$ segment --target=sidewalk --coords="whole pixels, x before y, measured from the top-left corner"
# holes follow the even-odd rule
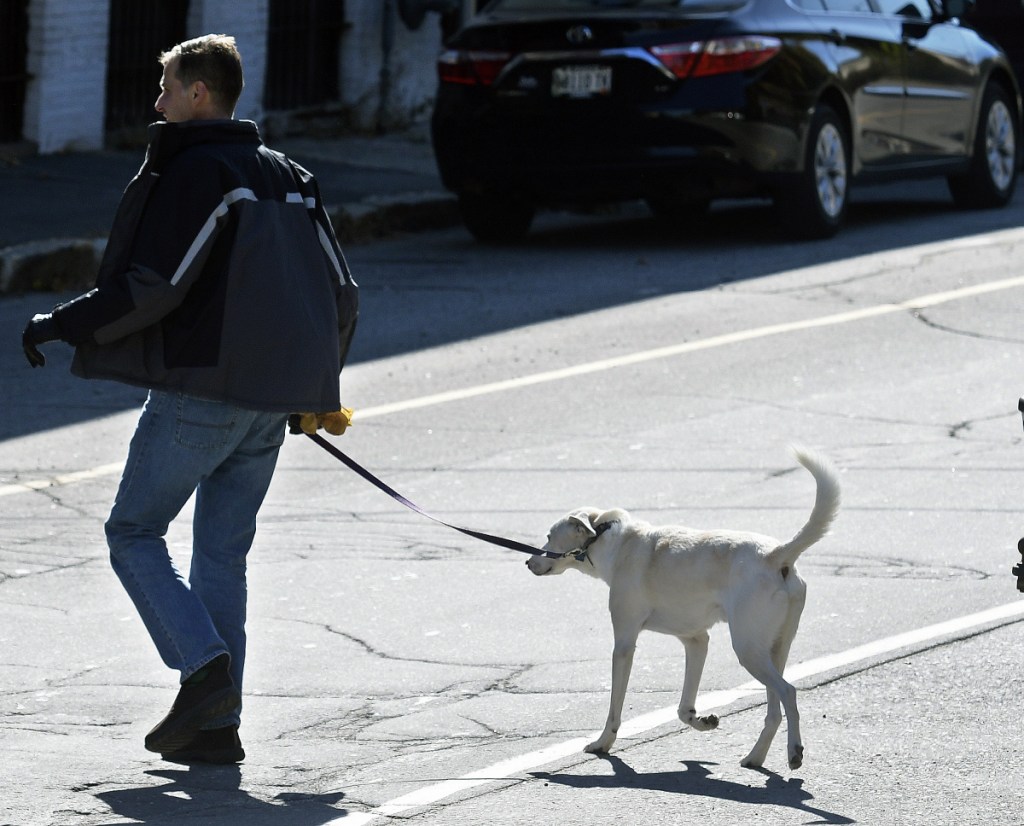
[[[85,288],[91,284],[121,192],[143,162],[144,148],[10,158],[0,155],[0,294],[36,290]],[[267,141],[271,147],[282,151],[315,173],[342,244],[358,243],[390,233],[455,225],[459,222],[455,197],[443,190],[434,161],[427,124],[422,123],[405,132],[378,136],[347,136],[327,138],[287,138]]]

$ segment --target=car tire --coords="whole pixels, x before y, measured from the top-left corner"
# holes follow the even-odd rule
[[[774,198],[783,229],[791,236],[803,239],[818,239],[832,237],[844,223],[847,208],[850,173],[850,143],[846,128],[837,114],[830,106],[822,104],[817,107],[810,122],[802,171],[788,177]]]
[[[524,197],[508,193],[464,193],[459,194],[459,205],[464,225],[478,241],[490,244],[502,244],[513,243],[523,240],[529,232],[535,213],[534,206]]]
[[[966,174],[949,176],[948,183],[956,207],[966,209],[985,209],[1005,206],[1014,194],[1018,173],[1019,126],[1009,96],[1001,85],[993,83],[986,88],[982,101],[970,165]]]

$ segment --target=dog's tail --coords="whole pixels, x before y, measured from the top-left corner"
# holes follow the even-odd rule
[[[840,488],[837,474],[832,464],[820,454],[804,448],[794,446],[793,450],[797,459],[815,478],[817,485],[815,502],[808,521],[790,541],[779,546],[769,552],[767,559],[769,563],[782,569],[793,565],[801,553],[825,536],[838,511],[840,500]]]

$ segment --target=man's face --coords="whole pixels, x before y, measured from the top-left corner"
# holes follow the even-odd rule
[[[195,83],[185,88],[177,76],[177,58],[167,63],[164,68],[160,84],[161,92],[155,104],[156,111],[163,115],[168,123],[183,122],[196,118],[195,109],[196,96]]]

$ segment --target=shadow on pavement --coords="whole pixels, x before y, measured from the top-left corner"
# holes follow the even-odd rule
[[[697,222],[675,226],[652,218],[640,204],[606,215],[544,215],[524,243],[498,249],[477,244],[465,232],[399,237],[393,242],[351,246],[345,250],[361,288],[361,320],[349,363],[364,362],[467,340],[598,309],[606,309],[665,295],[684,293],[908,246],[1021,226],[1021,195],[1004,210],[956,211],[942,181],[862,188],[855,192],[845,229],[832,240],[796,243],[780,238],[767,202],[723,203]],[[45,348],[49,362],[43,370],[30,371],[21,352],[20,333],[29,317],[71,297],[36,293],[0,298],[0,395],[7,415],[0,417],[0,441],[140,407],[146,392],[108,382],[81,382],[67,374],[71,349],[59,344]],[[647,266],[647,258],[658,256],[660,266]],[[664,266],[666,254],[679,266]]]
[[[830,824],[850,824],[856,822],[847,817],[810,806],[813,795],[804,790],[802,778],[785,778],[766,770],[756,770],[767,779],[764,786],[752,786],[714,778],[709,767],[718,764],[699,761],[681,761],[686,770],[654,773],[638,773],[620,758],[605,754],[601,758],[610,764],[615,773],[611,776],[574,775],[531,772],[532,776],[547,782],[582,789],[605,788],[624,788],[710,798],[753,806],[772,806],[789,808],[810,814],[821,819],[817,823]],[[758,814],[752,810],[749,815],[749,822],[757,822]]]
[[[215,824],[222,826],[320,826],[346,815],[346,809],[336,807],[345,795],[341,792],[322,794],[280,793],[270,802],[253,797],[243,789],[241,769],[237,766],[197,766],[184,769],[147,771],[147,775],[168,780],[167,784],[138,786],[102,792],[96,795],[117,815],[142,824]]]
[[[1019,227],[1021,223],[1020,195],[1007,209],[970,212],[955,210],[942,182],[927,181],[901,187],[890,185],[865,189],[851,206],[846,227],[833,239],[798,243],[780,237],[770,205],[765,202],[733,202],[718,206],[699,221],[675,224],[652,218],[640,204],[605,216],[560,215],[543,217],[523,243],[495,248],[479,245],[460,230],[431,240],[410,253],[411,244],[356,247],[346,251],[362,290],[363,312],[352,353],[354,361],[366,361],[473,338],[597,309],[605,309],[659,296],[689,292],[909,246]],[[678,267],[664,267],[664,256],[678,256]],[[646,266],[656,256],[661,266]],[[950,216],[956,221],[955,232],[950,230]]]

